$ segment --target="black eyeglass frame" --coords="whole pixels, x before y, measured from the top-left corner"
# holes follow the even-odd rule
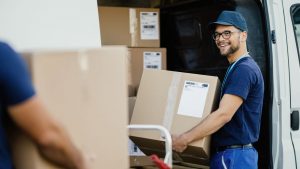
[[[216,42],[218,39],[219,41],[221,34],[224,39],[229,39],[233,33],[239,33],[243,31],[231,31],[227,30],[220,33],[216,32],[215,31],[212,35],[213,40],[215,40]]]

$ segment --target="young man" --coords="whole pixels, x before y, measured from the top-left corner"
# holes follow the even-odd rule
[[[260,70],[258,66],[248,53],[246,41],[248,32],[246,21],[240,13],[232,11],[223,11],[219,16],[216,22],[214,22],[209,26],[214,32],[213,37],[221,55],[226,57],[230,64],[221,86],[221,98],[218,109],[212,113],[200,123],[190,130],[180,135],[173,135],[173,150],[180,152],[185,150],[188,144],[196,140],[201,139],[206,136],[213,134],[213,147],[215,147],[217,152],[211,157],[211,169],[257,169],[258,155],[252,144],[258,140],[259,134],[262,108],[263,104],[264,86],[263,78]]]
[[[6,138],[5,131],[2,124],[8,120],[8,116],[31,137],[36,142],[40,152],[45,158],[67,169],[87,169],[85,161],[82,154],[76,149],[70,140],[69,137],[59,123],[54,120],[48,113],[35,92],[33,87],[25,65],[21,58],[11,47],[4,43],[0,42],[0,169],[13,169],[13,165],[11,159]]]

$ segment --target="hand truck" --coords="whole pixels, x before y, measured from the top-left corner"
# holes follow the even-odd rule
[[[163,163],[161,163],[161,162],[157,156],[153,155],[152,154],[151,158],[158,167],[160,167],[160,169],[172,169],[172,162],[173,164],[172,157],[172,141],[171,136],[169,132],[165,127],[158,125],[147,125],[131,124],[133,125],[128,125],[128,129],[143,130],[157,130],[161,132],[161,136],[162,135],[165,142],[165,153],[166,151],[165,157]]]

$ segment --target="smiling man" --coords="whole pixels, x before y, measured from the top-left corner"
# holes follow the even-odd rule
[[[212,157],[210,167],[212,169],[257,169],[258,155],[252,144],[258,140],[259,134],[262,108],[263,104],[264,86],[263,78],[260,70],[258,66],[248,53],[246,40],[247,40],[248,31],[246,22],[244,18],[240,13],[233,11],[223,11],[219,16],[216,22],[211,23],[210,27],[214,33],[212,36],[222,56],[226,57],[230,64],[227,71],[221,86],[221,98],[218,109],[212,113],[196,126],[190,130],[180,135],[173,135],[173,149],[179,152],[183,152],[189,143],[209,135],[213,134],[213,146],[217,151]]]

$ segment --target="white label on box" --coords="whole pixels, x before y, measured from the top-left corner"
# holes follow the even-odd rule
[[[137,144],[134,144],[129,138],[128,143],[128,151],[130,156],[145,156],[145,154],[135,145]]]
[[[203,114],[204,109],[209,88],[209,84],[205,83],[196,82],[192,81],[188,81],[186,80],[184,84],[184,85],[181,97],[177,114],[188,116],[196,117],[201,118]]]
[[[159,25],[158,12],[140,12],[140,24],[141,32],[140,30],[141,35],[141,39],[144,40],[158,40],[159,38]]]
[[[143,53],[144,61],[144,69],[156,69],[161,70],[162,68],[162,55],[161,57],[162,53],[160,52],[145,52]]]

